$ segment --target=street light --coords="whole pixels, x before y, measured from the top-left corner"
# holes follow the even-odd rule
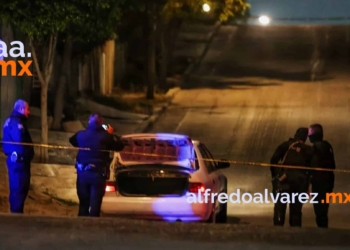
[[[270,18],[267,16],[260,16],[259,18],[259,22],[263,25],[268,25],[270,22]]]
[[[211,11],[209,10],[211,9],[209,4],[205,3],[204,5],[203,3],[202,9],[203,7],[203,11],[207,12]]]

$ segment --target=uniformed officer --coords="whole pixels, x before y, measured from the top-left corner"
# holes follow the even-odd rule
[[[316,217],[316,223],[318,227],[328,228],[328,214],[329,204],[320,202],[323,200],[326,200],[326,194],[333,192],[335,177],[333,171],[313,171],[311,179],[312,191],[314,193],[318,193],[315,201],[319,202],[313,204],[314,210]],[[309,128],[309,132],[308,134],[310,142],[313,143],[313,147],[315,154],[312,163],[312,167],[319,168],[336,169],[333,149],[331,145],[328,141],[323,140],[323,129],[322,125],[318,124],[312,124]]]
[[[75,147],[85,148],[89,148],[90,150],[79,149],[76,160],[77,178],[77,193],[79,200],[79,211],[78,216],[86,216],[99,217],[101,208],[102,200],[105,193],[106,181],[109,177],[109,168],[111,160],[109,151],[120,151],[125,147],[119,138],[108,133],[102,126],[103,123],[102,118],[99,114],[92,114],[90,117],[87,129],[78,132],[69,139],[70,143]]]
[[[278,146],[271,159],[271,164],[278,164],[294,166],[303,166],[310,167],[312,156],[313,154],[311,146],[305,144],[308,134],[308,128],[299,128],[296,132],[293,139],[291,138]],[[294,193],[303,193],[308,191],[309,181],[310,177],[308,171],[301,169],[282,168],[270,167],[271,175],[273,179],[273,192],[276,196],[279,193],[288,193],[291,198]],[[303,204],[296,198],[289,206],[290,211],[289,216],[289,222],[290,226],[302,227],[302,208]],[[274,214],[273,221],[275,226],[283,226],[285,222],[285,217],[287,205],[279,199],[278,201],[274,206]]]
[[[3,126],[3,150],[8,159],[6,161],[8,169],[9,189],[10,192],[9,197],[10,209],[11,213],[23,213],[25,201],[29,191],[30,186],[31,162],[34,156],[34,149],[32,145],[10,144],[13,143],[33,143],[26,124],[27,119],[30,113],[29,106],[26,101],[19,99],[14,103],[14,109],[11,114],[6,120]]]

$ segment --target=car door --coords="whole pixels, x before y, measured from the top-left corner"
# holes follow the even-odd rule
[[[212,174],[216,184],[216,188],[218,191],[218,193],[224,190],[225,190],[225,177],[217,167],[217,163],[208,148],[203,144],[203,147],[205,151],[208,156],[208,158],[212,160],[212,162],[211,160],[213,172]]]
[[[204,159],[204,164],[207,170],[209,181],[209,183],[210,187],[209,187],[213,193],[217,193],[219,192],[218,187],[218,181],[216,173],[215,173],[216,171],[214,162],[210,161],[209,161],[206,159],[212,160],[212,159],[206,150],[204,144],[200,144],[199,147],[200,153],[205,160]]]

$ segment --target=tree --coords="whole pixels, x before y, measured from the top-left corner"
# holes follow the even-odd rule
[[[165,39],[166,35],[169,31],[169,23],[175,18],[185,19],[202,13],[202,7],[204,3],[208,3],[212,8],[215,14],[215,17],[221,22],[227,22],[238,17],[242,17],[246,14],[250,7],[246,0],[213,0],[209,1],[197,0],[163,0],[159,1],[143,0],[130,0],[134,6],[139,6],[139,11],[145,11],[147,16],[148,28],[147,39],[148,43],[147,58],[146,62],[147,66],[147,88],[146,99],[154,99],[154,88],[157,82],[156,57],[157,40],[156,36],[160,37],[161,57],[161,75],[160,79],[163,86],[166,78],[169,53],[168,49],[169,45],[166,41],[173,40],[175,39]]]
[[[12,0],[1,4],[0,7],[0,13],[2,18],[20,29],[28,36],[34,64],[41,84],[41,141],[44,145],[48,143],[47,99],[48,87],[51,77],[56,49],[58,33],[66,29],[67,21],[74,16],[74,11],[71,11],[70,6],[64,1],[27,0]],[[41,149],[41,162],[46,162],[48,159],[48,152],[47,148],[43,147]],[[46,49],[46,54],[42,59],[38,57],[37,48],[38,44]]]
[[[121,11],[120,7],[126,0],[121,0],[117,1],[113,0],[72,0],[66,4],[71,4],[71,9],[74,9],[75,14],[73,18],[69,20],[66,30],[61,34],[64,38],[64,46],[62,64],[60,77],[57,86],[55,98],[54,112],[53,129],[59,130],[61,127],[61,118],[64,105],[64,95],[68,79],[70,79],[70,63],[72,59],[73,45],[74,44],[84,48],[83,52],[86,52],[110,39],[114,39],[117,37],[116,33],[116,29],[121,19]]]

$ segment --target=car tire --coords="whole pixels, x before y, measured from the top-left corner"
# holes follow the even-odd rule
[[[212,208],[212,211],[209,217],[206,222],[207,223],[215,224],[216,222],[216,220],[217,216],[215,212],[215,208],[216,207]]]
[[[216,223],[227,223],[227,205],[228,201],[225,203],[221,203],[220,206],[220,210],[218,214],[216,216],[216,220],[215,218]],[[227,186],[224,191],[221,193],[227,193]]]
[[[216,220],[215,218],[216,223],[227,223],[227,203],[223,204],[221,204],[221,208],[219,213],[216,216]]]
[[[220,204],[220,209],[219,213],[216,214],[213,210],[208,220],[207,221],[208,223],[219,224],[219,223],[222,224],[227,223],[227,201],[226,203]],[[223,193],[227,193],[226,191]]]
[[[213,212],[212,210],[212,212],[208,220],[207,219],[207,223],[215,224],[216,223],[216,219],[217,217],[214,210]]]

